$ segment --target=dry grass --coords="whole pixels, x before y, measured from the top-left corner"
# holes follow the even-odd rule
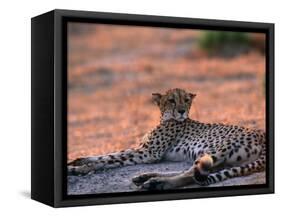
[[[159,112],[157,107],[150,101],[151,93],[156,92],[163,92],[170,88],[182,88],[198,94],[191,111],[191,118],[206,122],[219,122],[235,124],[261,129],[265,129],[265,105],[263,81],[265,72],[265,57],[257,52],[252,52],[229,59],[214,57],[210,58],[198,50],[195,43],[201,31],[189,30],[155,29],[136,27],[118,27],[87,24],[83,24],[84,33],[78,34],[70,34],[69,41],[68,73],[69,77],[68,114],[68,160],[83,156],[104,154],[122,149],[136,146],[140,138],[159,121]]]

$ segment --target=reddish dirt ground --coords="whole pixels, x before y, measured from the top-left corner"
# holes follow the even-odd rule
[[[253,51],[231,58],[209,57],[199,50],[196,42],[201,32],[193,30],[182,30],[142,27],[121,27],[87,24],[70,24],[70,30],[75,29],[79,25],[79,33],[70,31],[68,43],[68,88],[68,160],[72,160],[78,157],[103,154],[131,147],[135,147],[142,136],[159,122],[159,109],[151,102],[151,93],[156,92],[164,92],[170,88],[181,88],[197,94],[190,113],[191,118],[204,122],[220,122],[230,124],[242,125],[247,127],[265,129],[265,100],[264,89],[265,57],[257,51]]]

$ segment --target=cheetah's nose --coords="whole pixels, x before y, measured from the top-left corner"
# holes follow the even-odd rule
[[[178,113],[182,114],[181,115],[185,113],[185,110],[178,110]]]

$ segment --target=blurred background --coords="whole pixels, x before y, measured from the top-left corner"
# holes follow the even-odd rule
[[[159,123],[160,111],[151,101],[151,94],[155,92],[163,93],[170,88],[181,88],[197,94],[191,110],[190,118],[205,122],[213,123],[217,122],[240,125],[253,128],[265,129],[265,35],[260,33],[249,33],[214,31],[188,30],[165,28],[140,27],[78,23],[68,23],[68,160],[72,160],[78,157],[110,153],[123,149],[137,146],[141,137],[148,131]]]

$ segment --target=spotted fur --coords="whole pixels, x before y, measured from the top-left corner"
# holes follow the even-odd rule
[[[131,180],[137,185],[146,189],[154,189],[158,190],[182,187],[190,183],[190,178],[197,183],[201,185],[209,185],[229,178],[251,174],[251,173],[264,170],[266,162],[266,146],[265,133],[259,130],[249,129],[239,126],[219,124],[207,124],[196,121],[189,118],[189,110],[196,95],[185,91],[181,89],[172,89],[163,94],[156,93],[152,94],[153,101],[159,106],[161,114],[161,119],[160,124],[144,136],[138,148],[134,149],[130,149],[107,155],[98,156],[76,159],[68,165],[69,174],[87,174],[88,172],[106,168],[112,168],[130,165],[159,162],[160,160],[169,161],[185,161],[193,163],[193,166],[188,170],[178,174],[161,174],[151,173],[141,174]]]

